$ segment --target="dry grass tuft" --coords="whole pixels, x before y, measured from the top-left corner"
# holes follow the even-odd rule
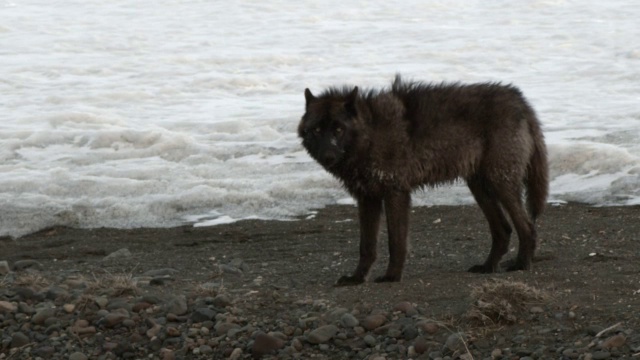
[[[27,273],[22,273],[15,278],[14,285],[26,287],[43,288],[50,285],[52,283],[46,278],[39,273],[31,272],[25,272]]]
[[[139,294],[139,288],[132,274],[114,274],[108,273],[99,277],[94,274],[94,277],[88,283],[88,290],[91,292],[97,292],[101,290],[110,290],[109,293],[112,296],[135,295]]]
[[[523,283],[505,280],[492,280],[484,283],[472,289],[471,295],[473,302],[471,309],[467,313],[467,317],[470,321],[484,325],[489,325],[512,324],[523,318],[529,311],[529,306],[542,304],[549,299],[549,295],[544,291],[527,285]]]

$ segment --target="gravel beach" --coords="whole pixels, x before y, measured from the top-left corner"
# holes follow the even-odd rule
[[[331,206],[298,221],[244,221],[220,226],[137,229],[86,229],[52,228],[18,239],[0,238],[0,359],[388,359],[585,359],[640,358],[640,207],[593,207],[577,204],[549,206],[538,223],[539,245],[532,271],[482,275],[467,273],[466,269],[484,260],[491,244],[487,224],[476,206],[414,207],[410,228],[411,250],[402,282],[377,284],[370,281],[356,287],[334,287],[335,280],[354,269],[358,254],[357,210],[352,206]],[[387,260],[386,233],[382,234],[373,277],[383,272]],[[518,239],[514,235],[505,263],[514,258]]]

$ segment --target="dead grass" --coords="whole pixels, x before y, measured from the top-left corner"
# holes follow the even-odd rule
[[[531,306],[544,304],[550,297],[545,291],[532,287],[521,282],[517,282],[506,280],[491,280],[473,288],[471,293],[472,303],[471,309],[466,314],[467,319],[476,324],[481,325],[494,325],[512,324],[524,318],[529,312]]]
[[[52,283],[46,278],[39,273],[31,272],[25,272],[17,276],[13,284],[13,285],[17,286],[37,288],[42,288],[50,285]]]
[[[88,292],[98,292],[106,290],[110,290],[109,295],[113,296],[136,295],[139,293],[139,288],[132,274],[128,273],[116,274],[107,273],[100,276],[93,275],[93,279],[87,280]]]

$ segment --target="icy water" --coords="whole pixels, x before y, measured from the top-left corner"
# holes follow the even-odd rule
[[[549,147],[552,177],[550,202],[577,201],[600,205],[640,204],[640,2],[632,1],[368,1],[218,1],[178,0],[96,1],[0,0],[0,235],[20,236],[55,224],[82,227],[160,227],[190,223],[206,225],[250,217],[279,219],[308,214],[317,207],[352,201],[333,179],[303,152],[295,133],[304,105],[303,91],[306,86],[317,92],[330,85],[352,84],[367,87],[387,87],[396,72],[416,80],[477,82],[499,81],[520,87],[541,117]],[[415,193],[415,205],[471,203],[472,199],[463,184]]]

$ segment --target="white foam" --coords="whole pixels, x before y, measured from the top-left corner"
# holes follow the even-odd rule
[[[27,0],[19,2],[2,2],[0,105],[0,235],[20,236],[49,226],[104,227],[174,226],[189,223],[204,225],[252,217],[278,219],[309,215],[309,210],[331,204],[354,204],[336,180],[314,163],[301,147],[295,131],[304,107],[303,88],[319,91],[329,85],[356,84],[365,87],[387,86],[396,72],[422,80],[500,81],[520,86],[543,121],[551,163],[551,202],[578,201],[602,205],[640,205],[640,150],[639,71],[640,3],[590,1],[586,2],[542,1],[505,4],[408,0],[401,3],[371,1],[365,6],[331,0],[313,5],[291,2],[170,2],[136,1],[135,6],[123,1],[70,3]],[[463,183],[415,193],[414,205],[465,204],[474,202]]]

